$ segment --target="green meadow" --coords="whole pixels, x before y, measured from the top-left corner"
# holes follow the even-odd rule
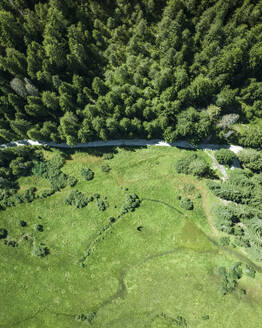
[[[212,207],[219,200],[207,189],[205,180],[175,173],[174,162],[189,151],[168,147],[157,147],[139,148],[131,147],[94,150],[68,150],[62,171],[77,178],[79,182],[73,187],[68,186],[48,197],[10,207],[0,213],[0,226],[8,229],[8,239],[18,242],[18,247],[9,247],[0,239],[0,328],[5,328],[68,327],[153,328],[180,327],[248,328],[259,327],[262,320],[262,268],[238,248],[220,246],[219,239],[223,234],[215,229]],[[229,267],[240,261],[243,267],[251,262],[257,270],[255,279],[243,274],[234,292],[224,295],[221,291],[221,279],[217,270],[222,266]],[[77,190],[86,195],[100,194],[108,205],[105,211],[99,211],[95,201],[82,208],[66,205],[64,201],[72,190]],[[19,178],[19,193],[33,185],[39,193],[50,186],[46,179],[33,176]],[[136,194],[142,202],[134,211],[119,215],[127,194]],[[42,257],[32,256],[32,249],[35,243],[42,243],[48,247],[49,255]],[[194,210],[187,210],[181,207],[180,197],[190,198],[194,205]],[[80,173],[83,168],[90,168],[94,173],[94,180],[86,181]],[[102,156],[102,152],[114,152],[114,157],[108,161]],[[44,154],[47,159],[52,157],[58,150],[45,150]],[[101,166],[107,164],[112,168],[109,172],[102,171]],[[207,154],[198,150],[199,156],[211,161]],[[21,219],[28,223],[24,228],[20,224]],[[44,231],[37,231],[37,225],[42,225]]]

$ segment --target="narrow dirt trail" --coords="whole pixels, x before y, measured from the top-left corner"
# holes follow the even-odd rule
[[[224,166],[219,164],[216,159],[213,152],[206,151],[206,153],[207,153],[210,158],[211,156],[213,167],[213,168],[219,170],[222,175],[222,180],[226,180],[228,177],[227,173]]]

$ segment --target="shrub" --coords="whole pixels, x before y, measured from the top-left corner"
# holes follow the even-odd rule
[[[194,206],[192,200],[188,198],[183,198],[185,199],[181,199],[180,204],[181,207],[187,210],[193,210]]]
[[[78,182],[77,178],[76,178],[73,176],[68,176],[67,179],[67,184],[72,187],[74,187],[77,183]]]
[[[230,239],[231,238],[227,237],[223,236],[225,237],[221,237],[219,241],[219,244],[222,246],[228,246],[230,243]]]
[[[100,211],[102,211],[106,210],[107,206],[108,207],[106,203],[102,200],[101,199],[97,199],[96,202],[97,206]]]
[[[96,315],[96,312],[90,312],[89,314],[88,312],[87,319],[89,323],[89,324],[93,324],[92,323]]]
[[[89,168],[85,169],[84,167],[81,171],[81,175],[83,176],[85,180],[89,180],[88,181],[93,179],[94,177],[94,172]]]
[[[103,165],[101,167],[102,172],[105,172],[106,173],[110,171],[111,169],[109,165],[107,164]]]
[[[235,156],[235,155],[231,150],[227,149],[220,149],[215,152],[215,157],[219,164],[230,165],[233,163]]]
[[[40,232],[43,232],[44,230],[44,229],[43,225],[39,224],[36,225],[36,230]]]
[[[75,318],[76,321],[86,321],[87,320],[87,316],[84,314],[78,314]]]
[[[27,226],[27,222],[23,220],[20,221],[20,226],[22,227],[26,227]]]
[[[52,190],[56,192],[66,187],[68,182],[67,177],[67,175],[62,172],[61,172],[57,175],[55,175],[51,177],[50,177],[49,181],[50,180]]]
[[[39,198],[46,198],[50,196],[55,193],[55,190],[49,189],[51,190],[45,190],[41,192],[39,196],[41,197]]]
[[[235,290],[238,284],[238,281],[242,276],[241,262],[237,262],[230,268],[228,270],[224,267],[220,267],[218,270],[218,274],[220,275],[221,281],[221,290],[224,295],[231,293]]]
[[[207,162],[206,162],[202,159],[197,159],[193,161],[189,164],[189,165],[188,169],[189,173],[195,176],[200,177],[208,176],[210,172],[210,168]]]
[[[23,192],[20,196],[20,200],[25,203],[28,203],[33,201],[36,197],[35,192],[36,192],[36,188],[34,187],[32,187],[28,189]]]
[[[4,239],[7,238],[8,234],[8,231],[6,229],[2,228],[0,228],[0,239]]]
[[[63,167],[64,163],[65,163],[65,159],[63,155],[61,154],[57,154],[55,155],[48,161],[48,165],[58,170]]]
[[[14,187],[14,183],[6,178],[0,177],[0,189],[8,189]]]
[[[246,275],[251,276],[249,277],[255,278],[256,271],[253,266],[247,265],[246,263],[245,271]]]
[[[32,173],[37,176],[42,177],[46,177],[47,167],[47,162],[39,161],[33,161]]]
[[[186,155],[182,158],[176,161],[174,165],[175,169],[177,173],[191,174],[200,177],[208,176],[211,175],[212,171],[210,168],[208,163],[203,159],[198,157],[197,154],[189,154],[191,155]]]
[[[184,188],[183,188],[186,193],[193,193],[195,190],[196,189],[194,185],[190,183],[186,183],[188,184],[185,184]]]
[[[23,157],[17,157],[17,158],[11,161],[9,166],[12,171],[12,174],[15,176],[25,176],[31,173],[32,165],[33,167],[33,162],[31,161],[25,161]]]
[[[141,202],[139,198],[136,194],[127,194],[126,197],[125,201],[122,207],[122,211],[121,214],[124,214],[130,211],[134,211],[135,209],[135,208],[139,207]]]
[[[49,253],[49,249],[42,243],[38,244],[40,245],[34,245],[32,249],[32,255],[35,256],[40,257],[44,257],[48,255]]]
[[[84,195],[84,194],[77,190],[72,190],[74,191],[71,191],[67,198],[65,200],[65,204],[69,205],[74,206],[77,208],[82,208],[86,206],[87,206],[88,202],[87,198]]]
[[[248,168],[254,172],[258,172],[256,173],[262,172],[262,153],[256,150],[252,149],[244,149],[237,154],[237,156],[240,162],[244,167]]]
[[[107,160],[113,159],[114,155],[113,153],[105,153],[104,155],[103,153],[103,157],[106,161]]]
[[[7,243],[4,243],[8,246],[14,247],[18,247],[18,243],[14,240],[9,240],[11,241],[4,241]]]

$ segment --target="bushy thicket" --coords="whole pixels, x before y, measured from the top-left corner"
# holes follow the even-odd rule
[[[50,251],[49,250],[47,246],[45,244],[41,243],[39,244],[34,244],[32,248],[32,255],[38,257],[44,257],[48,255]]]
[[[232,201],[241,204],[246,204],[250,206],[262,209],[262,176],[259,175],[249,176],[249,173],[240,169],[236,169],[231,171],[227,180],[223,182],[219,181],[209,181],[208,184],[209,187],[215,195],[226,200]]]
[[[218,270],[219,275],[221,279],[221,291],[224,295],[234,292],[238,284],[238,280],[242,277],[243,274],[240,261],[238,262],[228,269],[225,267],[220,267]]]
[[[204,159],[199,157],[197,154],[194,154],[190,153],[192,154],[187,154],[185,155],[181,158],[175,161],[174,166],[177,173],[191,174],[198,177],[208,177],[213,175],[213,172],[209,165]]]
[[[120,0],[104,1],[91,0],[87,1],[56,0],[36,1],[1,0],[0,5],[0,73],[1,77],[0,92],[0,142],[27,138],[69,143],[84,142],[97,139],[145,137],[150,138],[161,137],[168,141],[185,138],[198,142],[213,133],[226,139],[232,122],[225,124],[221,117],[228,115],[239,115],[239,121],[247,123],[261,117],[261,46],[261,1],[234,0],[230,1],[146,0],[124,1]],[[257,127],[235,133],[234,137],[250,146],[262,145],[262,134]]]
[[[108,164],[104,164],[102,165],[101,166],[101,171],[107,173],[111,170],[111,168]]]
[[[221,182],[210,181],[208,184],[213,193],[223,199],[231,201],[227,205],[221,204],[217,205],[213,210],[216,218],[216,225],[219,230],[235,236],[234,246],[245,247],[257,260],[262,261],[262,216],[261,212],[262,206],[262,178],[261,174],[251,174],[242,170],[235,169],[230,175],[228,180]]]
[[[83,176],[85,180],[92,180],[94,177],[94,172],[89,168],[85,169],[87,168],[83,168],[81,171],[81,175]]]
[[[84,194],[77,190],[72,190],[65,200],[65,204],[74,206],[77,208],[82,208],[88,205],[88,199]]]
[[[193,210],[194,206],[193,201],[191,199],[187,198],[182,198],[180,201],[180,206],[185,209],[188,210]]]
[[[251,149],[244,149],[237,154],[237,156],[241,164],[245,167],[249,169],[254,172],[259,173],[261,172],[262,174],[262,151],[259,151]]]
[[[230,165],[233,163],[235,156],[234,152],[228,149],[220,149],[215,152],[215,157],[219,164]]]
[[[42,160],[42,154],[41,150],[36,147],[25,146],[27,147],[8,148],[4,149],[0,149],[0,161],[1,165],[0,174],[0,209],[6,209],[7,207],[14,206],[18,203],[31,202],[36,198],[35,192],[37,188],[33,187],[26,190],[22,193],[18,193],[19,187],[17,181],[21,176],[26,176],[31,174],[31,170],[34,164],[34,161]]]
[[[64,165],[65,159],[63,155],[59,153],[55,155],[49,160],[35,161],[33,163],[32,173],[37,176],[47,179],[50,183],[50,190],[43,191],[41,195],[43,198],[47,197],[55,192],[60,190],[64,188],[68,185],[73,187],[77,183],[77,179],[73,176],[69,176],[62,172],[61,169]]]
[[[121,214],[125,214],[129,212],[130,210],[131,212],[133,211],[138,207],[140,206],[141,201],[137,195],[135,194],[126,194],[126,196],[124,204],[122,206]]]
[[[4,228],[0,228],[0,239],[4,239],[7,238],[8,234],[8,231]]]

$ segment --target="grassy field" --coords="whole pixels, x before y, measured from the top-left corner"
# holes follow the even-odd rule
[[[106,160],[94,151],[68,151],[68,157],[62,171],[79,179],[75,187],[68,187],[45,199],[37,199],[28,204],[21,204],[1,212],[0,225],[8,230],[8,238],[18,242],[18,247],[8,247],[0,240],[0,328],[69,327],[80,327],[84,326],[120,328],[125,327],[148,328],[183,327],[248,328],[259,327],[262,319],[262,284],[261,273],[257,272],[255,279],[243,275],[235,292],[224,296],[220,291],[220,281],[217,270],[221,266],[229,266],[238,261],[244,263],[248,261],[238,249],[234,250],[216,245],[221,233],[216,230],[213,223],[212,205],[219,200],[209,193],[204,180],[198,180],[190,176],[178,175],[173,168],[174,161],[188,151],[165,147],[150,147],[146,148],[117,148],[113,159]],[[64,200],[72,188],[89,195],[98,193],[107,198],[109,206],[104,212],[98,211],[95,201],[80,209],[64,204]],[[139,208],[122,216],[98,240],[90,255],[80,262],[90,245],[108,223],[110,217],[117,217],[127,193],[136,193],[142,201]],[[39,191],[48,188],[47,180],[31,176],[22,178],[19,182],[21,191],[35,185]],[[43,242],[50,250],[50,254],[42,258],[31,256],[33,242]],[[180,207],[179,195],[191,198],[194,203],[194,210],[188,211]],[[85,181],[81,175],[81,168],[91,168],[96,174],[93,180]],[[112,170],[107,173],[101,171],[102,164],[109,164]],[[80,321],[75,320],[78,314],[83,314],[90,320]],[[46,151],[44,155],[50,159],[55,151]],[[35,229],[37,224],[43,225],[44,231],[40,232]],[[27,227],[20,227],[19,220],[26,220]],[[204,152],[199,151],[200,155],[209,158]],[[246,294],[241,293],[241,289],[246,289]],[[179,321],[181,316],[187,321]]]

